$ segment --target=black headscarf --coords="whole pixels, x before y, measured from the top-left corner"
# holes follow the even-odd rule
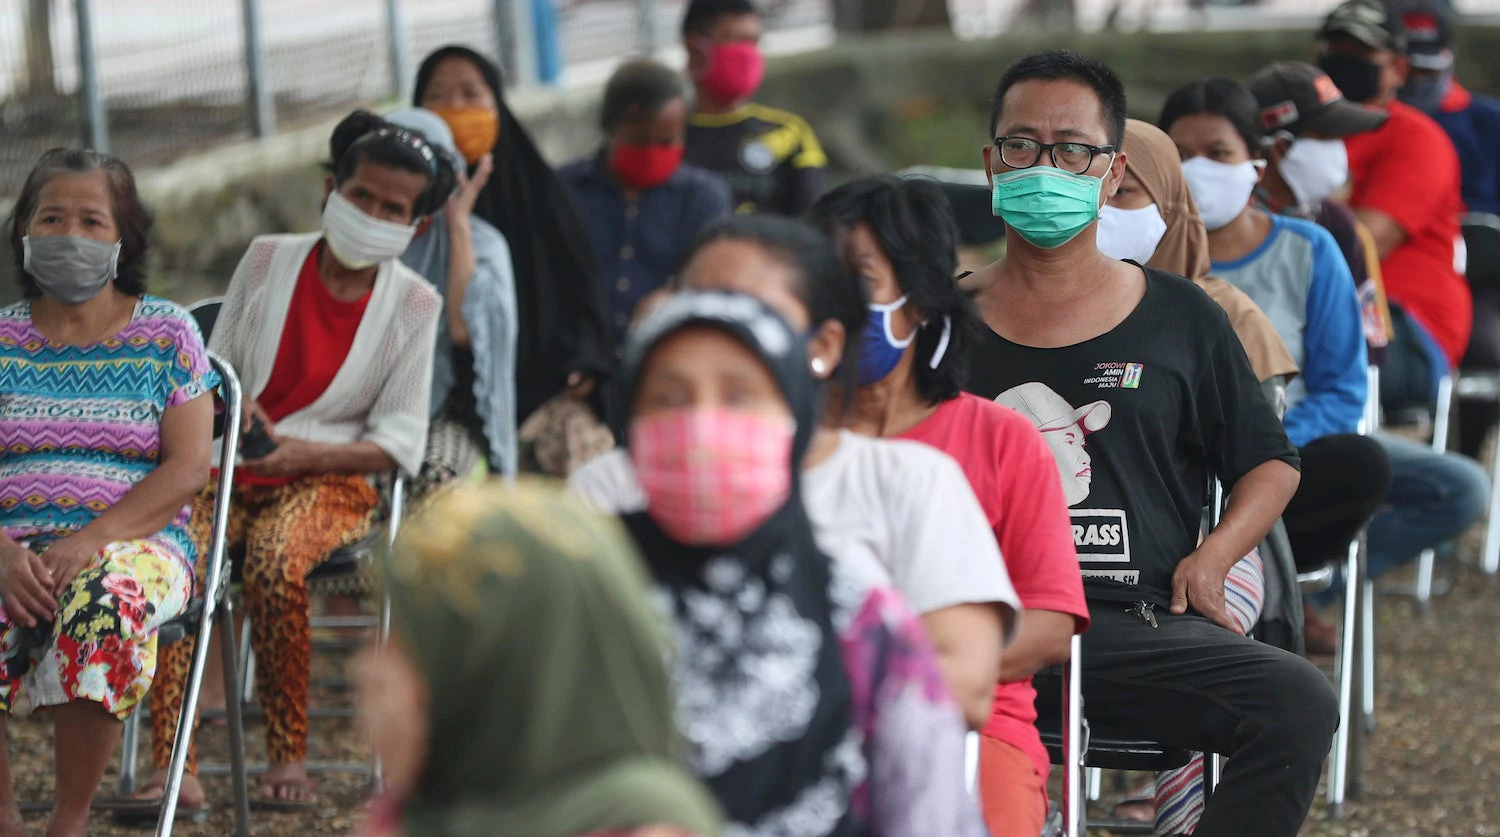
[[[501,125],[493,152],[493,174],[476,201],[474,214],[498,228],[507,239],[514,268],[520,328],[517,346],[517,419],[520,424],[541,404],[561,392],[570,373],[581,372],[603,380],[611,370],[612,340],[606,321],[604,296],[590,241],[569,196],[505,101],[498,68],[489,59],[466,47],[446,46],[426,57],[418,72],[413,103],[419,107],[437,64],[448,58],[462,58],[476,66],[495,97]]]
[[[718,328],[756,353],[769,368],[797,421],[793,451],[787,463],[793,489],[787,503],[737,546],[713,549],[679,544],[666,535],[645,512],[623,518],[650,566],[672,627],[677,654],[673,679],[679,727],[690,744],[689,766],[715,794],[729,822],[759,834],[780,817],[800,824],[799,835],[861,835],[863,828],[849,808],[853,792],[868,770],[852,714],[852,695],[835,624],[839,616],[830,559],[819,551],[797,488],[797,469],[816,428],[817,395],[807,364],[806,343],[777,314],[752,297],[714,292],[675,294],[632,332],[625,349],[622,384],[633,400],[644,362],[660,342],[687,327]]]

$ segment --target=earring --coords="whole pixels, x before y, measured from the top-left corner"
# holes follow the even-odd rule
[[[829,371],[828,366],[828,362],[824,359],[820,357],[815,357],[810,362],[810,367],[813,374],[820,377],[827,375]]]

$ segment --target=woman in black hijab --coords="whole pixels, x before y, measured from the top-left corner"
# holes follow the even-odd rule
[[[726,833],[775,833],[798,837],[881,835],[885,837],[977,837],[985,831],[963,781],[964,725],[915,616],[889,588],[862,586],[818,549],[798,490],[797,469],[817,427],[817,398],[804,339],[756,298],[718,292],[680,292],[643,319],[626,344],[622,383],[630,398],[629,451],[650,510],[623,517],[655,577],[657,604],[671,624],[678,727],[688,741],[688,766],[713,791],[731,824]]]
[[[498,67],[468,47],[446,46],[429,55],[419,67],[413,104],[439,114],[452,129],[457,147],[473,173],[486,153],[492,156],[493,172],[475,202],[473,213],[499,229],[508,240],[515,273],[520,327],[517,349],[517,422],[522,423],[542,404],[564,391],[586,397],[610,371],[611,343],[604,315],[605,305],[589,241],[573,205],[548,164],[505,103]]]

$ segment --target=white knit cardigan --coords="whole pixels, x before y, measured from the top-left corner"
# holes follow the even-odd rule
[[[406,474],[416,474],[422,463],[428,436],[429,402],[436,330],[442,310],[442,298],[430,284],[394,258],[379,264],[373,291],[347,357],[326,390],[312,403],[277,422],[276,433],[309,441],[340,444],[371,440],[392,457]],[[208,347],[228,359],[239,375],[247,398],[258,399],[269,382],[299,273],[322,234],[260,236],[253,241],[235,271]]]

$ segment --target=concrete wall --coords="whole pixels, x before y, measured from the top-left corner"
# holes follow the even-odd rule
[[[1035,49],[1065,46],[1105,60],[1128,81],[1132,115],[1153,121],[1165,94],[1185,81],[1212,74],[1242,79],[1271,60],[1310,57],[1313,37],[1307,31],[1264,31],[1239,33],[1040,36],[964,42],[942,35],[908,35],[841,42],[825,50],[775,60],[760,101],[803,114],[821,136],[839,177],[921,163],[978,166],[978,148],[986,142],[987,101],[996,79],[1013,60]],[[186,302],[220,291],[251,238],[260,233],[316,228],[323,191],[323,177],[318,164],[326,155],[333,120],[261,141],[225,147],[140,175],[141,189],[158,216],[152,268],[153,290]],[[596,125],[598,85],[560,92],[516,94],[510,104],[554,164],[588,153],[599,141]],[[1462,32],[1460,77],[1474,90],[1500,90],[1500,66],[1474,57],[1500,53],[1500,28],[1471,27]],[[0,300],[15,298],[11,255],[0,245]]]

